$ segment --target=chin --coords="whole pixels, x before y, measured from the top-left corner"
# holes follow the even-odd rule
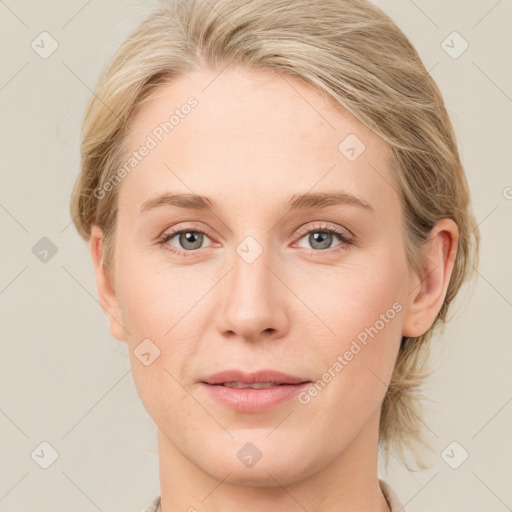
[[[291,484],[301,480],[316,472],[316,466],[321,467],[321,462],[316,463],[309,459],[305,453],[303,440],[298,443],[286,443],[277,437],[274,444],[269,439],[243,442],[236,440],[227,446],[220,447],[220,453],[213,455],[210,447],[208,460],[204,460],[203,454],[199,454],[194,463],[211,477],[215,479],[232,485],[252,487],[278,487]]]

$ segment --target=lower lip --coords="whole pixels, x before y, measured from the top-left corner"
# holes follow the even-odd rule
[[[306,383],[299,384],[289,384],[260,389],[244,388],[232,388],[221,385],[213,385],[205,383],[200,384],[209,394],[213,398],[219,402],[231,408],[242,412],[255,413],[269,410],[293,399],[311,383]]]

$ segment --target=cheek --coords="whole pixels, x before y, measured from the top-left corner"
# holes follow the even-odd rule
[[[119,265],[119,278],[118,290],[122,313],[132,337],[135,335],[163,339],[164,335],[179,321],[199,298],[204,291],[201,286],[199,276],[188,268],[174,269],[169,266],[155,266],[141,258],[138,261],[135,257],[133,261],[123,260]]]
[[[150,403],[154,403],[160,390],[169,390],[174,392],[176,382],[173,377],[182,382],[184,376],[181,362],[194,360],[195,340],[200,337],[202,326],[200,319],[205,323],[209,313],[205,308],[207,301],[199,300],[209,288],[191,266],[177,269],[155,267],[142,260],[135,259],[120,262],[118,268],[118,287],[123,323],[129,331],[128,342],[134,378],[140,393],[148,394],[144,401]],[[145,358],[153,361],[146,367],[138,357],[147,353],[151,354]]]
[[[378,263],[331,273],[330,278],[314,279],[315,286],[308,286],[309,293],[304,287],[298,294],[308,297],[308,305],[328,328],[322,330],[322,336],[312,337],[314,342],[318,381],[310,396],[304,396],[304,402],[318,400],[317,404],[323,403],[338,418],[345,415],[359,417],[360,422],[378,407],[383,398],[389,383],[400,344],[406,285],[406,267],[399,257],[380,255]],[[316,322],[310,334],[318,333],[320,322]],[[329,290],[323,294],[319,290]]]
[[[169,411],[182,411],[183,421],[187,425],[190,406],[188,394],[179,383],[184,382],[182,361],[192,361],[194,357],[194,344],[190,342],[195,333],[190,320],[193,316],[189,303],[195,298],[195,292],[186,287],[186,283],[178,277],[156,273],[153,269],[139,265],[131,267],[124,265],[120,294],[123,320],[129,331],[128,344],[133,380],[142,403],[150,416],[159,424],[167,424]],[[176,436],[183,427],[181,421],[176,426]]]
[[[320,339],[324,339],[327,347],[333,347],[333,340],[342,346],[375,324],[383,316],[392,317],[392,322],[387,322],[385,332],[391,334],[390,324],[393,324],[395,334],[400,330],[400,320],[399,309],[403,309],[407,286],[406,267],[399,255],[381,253],[365,261],[320,271],[308,271],[308,280],[289,278],[294,290],[299,297],[304,297]]]

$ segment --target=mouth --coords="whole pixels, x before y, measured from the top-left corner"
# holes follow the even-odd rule
[[[242,389],[264,389],[278,386],[282,386],[291,385],[286,383],[270,382],[257,382],[250,384],[246,382],[234,381],[236,382],[230,382],[218,384],[212,384],[215,385],[219,385],[231,388]]]
[[[240,370],[228,370],[216,373],[204,378],[201,382],[212,385],[220,384],[232,387],[242,387],[255,385],[259,385],[270,387],[279,385],[296,384],[300,384],[306,382],[311,382],[310,380],[275,370],[262,370],[255,372],[244,372]]]
[[[210,398],[223,405],[241,412],[250,413],[262,412],[279,406],[293,399],[310,384],[310,380],[277,371],[270,370],[248,373],[237,370],[230,370],[211,375],[199,382]]]

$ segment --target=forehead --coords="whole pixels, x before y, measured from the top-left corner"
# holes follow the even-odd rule
[[[177,78],[159,88],[151,99],[143,105],[131,123],[126,158],[144,146],[150,147],[121,184],[127,193],[120,194],[120,207],[124,197],[130,204],[140,204],[156,191],[168,190],[218,196],[220,200],[237,198],[250,208],[250,198],[258,198],[253,207],[261,208],[261,198],[270,199],[279,195],[288,197],[294,193],[340,189],[363,197],[366,201],[383,207],[397,201],[396,187],[390,165],[390,151],[384,141],[342,108],[337,108],[316,89],[291,76],[242,68],[228,68],[218,74],[205,70]]]

